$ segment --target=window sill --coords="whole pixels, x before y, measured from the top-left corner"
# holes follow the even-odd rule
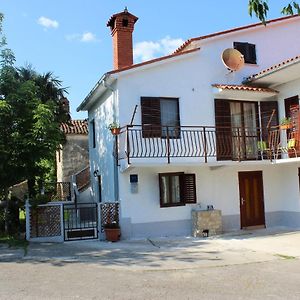
[[[183,203],[178,203],[174,204],[166,204],[162,205],[161,203],[160,208],[166,208],[175,207],[184,206],[187,204]]]

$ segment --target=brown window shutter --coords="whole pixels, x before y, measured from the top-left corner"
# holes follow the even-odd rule
[[[196,179],[195,174],[182,174],[181,177],[181,188],[182,198],[183,202],[188,204],[193,203],[197,203],[196,194]]]
[[[215,115],[216,137],[216,150],[217,160],[232,160],[232,141],[231,126],[230,103],[229,101],[221,99],[215,99]]]
[[[287,118],[291,117],[291,109],[296,106],[299,106],[299,98],[298,96],[294,96],[289,98],[284,99],[285,107],[285,115]]]
[[[248,48],[247,55],[247,63],[254,64],[256,64],[256,46],[253,44],[247,44]]]
[[[235,49],[239,51],[240,53],[244,55],[244,57],[245,63],[254,64],[256,64],[256,48],[255,44],[251,44],[246,42],[234,42],[233,44]]]
[[[267,127],[269,122],[270,122],[269,126],[271,127],[279,125],[278,124],[278,102],[276,101],[266,101],[264,102],[260,102],[261,125],[262,131],[262,140],[264,141],[268,141],[268,129]],[[271,123],[270,120],[274,109],[274,114],[271,120]]]
[[[238,50],[240,53],[244,55],[244,59],[246,59],[247,53],[247,43],[238,42],[234,42],[234,49]]]
[[[142,135],[144,138],[155,137],[161,137],[161,122],[160,103],[160,99],[156,97],[141,97],[141,101],[142,131]]]

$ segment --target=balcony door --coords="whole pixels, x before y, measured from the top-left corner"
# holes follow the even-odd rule
[[[215,102],[216,132],[217,154],[217,160],[249,160],[258,158],[257,143],[259,136],[257,128],[258,126],[258,106],[256,102],[237,101],[216,99]]]
[[[257,128],[257,104],[249,102],[230,102],[231,129],[232,135],[232,160],[238,160],[257,159],[257,143],[258,139]]]

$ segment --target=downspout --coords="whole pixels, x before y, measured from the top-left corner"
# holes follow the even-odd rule
[[[119,180],[118,167],[116,159],[114,159],[114,175],[114,195],[115,201],[119,201]],[[115,112],[116,112],[117,105],[116,100],[117,102],[116,96],[116,92],[114,88],[106,82],[106,81],[108,77],[106,75],[104,79],[103,78],[103,83],[104,87],[108,89],[112,92],[113,98],[113,108],[114,112],[113,119],[114,123],[116,120],[116,116]]]

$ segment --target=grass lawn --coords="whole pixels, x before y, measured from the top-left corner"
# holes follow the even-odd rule
[[[25,239],[21,239],[16,237],[3,234],[0,234],[0,244],[6,244],[10,247],[15,248],[23,248],[25,251],[29,243]]]

